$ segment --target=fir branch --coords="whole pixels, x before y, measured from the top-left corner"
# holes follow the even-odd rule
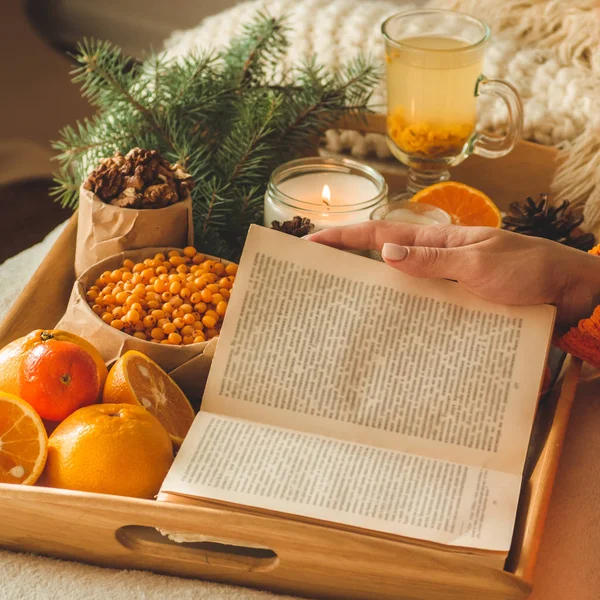
[[[231,43],[229,48],[223,55],[224,61],[235,83],[242,87],[249,84],[259,85],[267,83],[265,80],[267,72],[275,70],[281,59],[289,47],[287,36],[288,28],[286,24],[286,17],[275,18],[264,12],[259,12],[254,20],[244,27],[243,33]]]
[[[181,164],[197,184],[191,192],[197,245],[205,252],[232,259],[239,258],[249,224],[262,222],[264,192],[272,170],[312,146],[325,129],[345,113],[352,112],[362,115],[366,112],[377,73],[370,59],[356,58],[337,72],[331,72],[313,60],[282,73],[281,63],[288,46],[286,20],[259,14],[223,53],[201,53],[173,60],[154,54],[137,64],[110,43],[86,40],[78,47],[73,80],[81,86],[82,94],[99,109],[95,117],[64,128],[54,146],[59,167],[51,195],[64,206],[76,207],[80,184],[101,159],[119,151],[126,154],[133,146],[158,150],[168,161]]]

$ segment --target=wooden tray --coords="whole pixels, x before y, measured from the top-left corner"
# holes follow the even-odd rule
[[[401,541],[280,517],[257,515],[240,509],[181,505],[104,495],[4,484],[0,484],[0,547],[83,561],[104,566],[143,569],[189,577],[195,577],[317,598],[371,599],[382,600],[405,598],[426,600],[527,598],[531,590],[531,579],[581,364],[571,360],[554,392],[541,403],[538,418],[542,424],[540,450],[532,461],[531,473],[524,483],[511,552],[504,571],[475,563],[459,554],[410,545]],[[77,222],[72,219],[0,327],[0,346],[36,328],[51,328],[57,323],[66,305],[74,278],[73,265]],[[498,188],[509,201],[547,190],[554,166],[555,151],[523,142],[510,156],[493,162],[472,158],[455,171],[456,179],[475,184],[493,195]],[[157,534],[155,527],[213,537],[223,541],[178,545]],[[404,185],[403,172],[391,161],[377,166],[385,173],[392,189]],[[524,169],[528,172],[525,181],[515,175]],[[375,122],[371,129],[381,130],[381,122]],[[269,550],[252,548],[259,545]]]

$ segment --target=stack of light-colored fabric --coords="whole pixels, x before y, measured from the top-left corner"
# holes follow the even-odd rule
[[[430,0],[426,6],[464,11],[480,18],[490,25],[493,35],[484,63],[484,72],[488,77],[505,79],[515,85],[523,100],[525,112],[524,137],[529,140],[562,148],[564,152],[553,186],[555,200],[567,198],[584,207],[586,226],[600,236],[600,3],[593,0]],[[314,55],[322,64],[334,68],[360,52],[383,56],[383,43],[380,30],[383,19],[397,12],[414,8],[412,4],[377,0],[370,2],[353,0],[253,0],[204,20],[197,28],[174,34],[166,44],[168,54],[174,58],[199,49],[223,47],[259,9],[265,9],[275,16],[287,14],[293,29],[290,34],[291,46],[283,67]],[[358,156],[390,156],[385,141],[381,135],[331,131],[326,136],[328,149],[336,152],[349,151]],[[480,127],[501,132],[506,124],[506,112],[501,104],[491,99],[481,98]],[[374,110],[385,111],[385,84],[384,80],[373,96]]]

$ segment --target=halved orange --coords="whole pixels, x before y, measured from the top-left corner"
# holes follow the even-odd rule
[[[484,226],[500,228],[502,224],[502,217],[498,208],[489,197],[482,192],[465,184],[451,181],[447,181],[430,186],[420,191],[412,197],[411,202],[423,202],[437,207],[447,212],[452,218],[453,224],[471,226]]]
[[[175,446],[179,448],[195,417],[194,410],[183,392],[167,373],[154,361],[139,351],[131,350],[120,357],[109,372],[104,388],[102,403],[139,405],[145,408],[158,419],[168,432]]]
[[[35,483],[43,471],[46,462],[48,445],[48,439],[42,420],[29,404],[14,395],[4,392],[0,392],[0,482],[31,485]]]

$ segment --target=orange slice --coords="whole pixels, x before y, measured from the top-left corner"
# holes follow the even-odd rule
[[[30,485],[35,483],[43,471],[47,457],[48,439],[42,420],[29,404],[14,395],[4,392],[0,392],[0,483],[9,483]]]
[[[423,202],[437,207],[447,212],[452,218],[453,224],[471,226],[484,226],[500,228],[502,224],[502,217],[500,211],[490,198],[479,190],[458,182],[449,181],[432,185],[418,192],[410,201],[415,202]]]
[[[180,446],[194,419],[195,415],[193,408],[180,388],[158,364],[140,352],[131,350],[118,359],[110,371],[105,384],[102,399],[103,403],[140,405],[145,408],[158,419],[168,432],[175,446]]]

